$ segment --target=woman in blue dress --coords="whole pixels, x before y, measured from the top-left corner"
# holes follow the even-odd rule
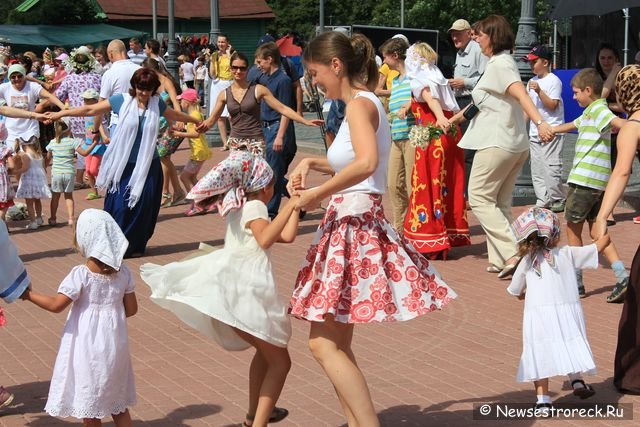
[[[158,74],[152,70],[143,68],[136,71],[131,79],[131,88],[128,94],[116,94],[108,99],[95,104],[49,114],[48,117],[55,120],[65,116],[92,116],[113,111],[119,115],[118,129],[104,154],[96,184],[98,188],[106,190],[104,209],[114,218],[129,241],[129,247],[124,257],[138,257],[144,255],[147,243],[153,234],[160,206],[163,180],[160,162],[156,148],[157,135],[160,116],[164,116],[169,122],[176,121],[198,123],[193,117],[167,107],[165,103],[156,93],[160,85]]]

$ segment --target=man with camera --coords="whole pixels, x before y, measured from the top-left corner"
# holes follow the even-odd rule
[[[457,19],[448,31],[457,50],[454,71],[454,78],[449,79],[449,85],[453,90],[459,107],[463,109],[472,102],[471,91],[484,71],[488,58],[481,51],[480,47],[477,42],[473,40],[471,27],[468,21],[464,19]],[[467,191],[469,178],[475,152],[474,150],[465,149],[465,198],[467,198]],[[466,132],[469,122],[466,121],[460,124],[463,133]]]

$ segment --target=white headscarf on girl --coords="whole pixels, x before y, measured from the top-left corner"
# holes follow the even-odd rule
[[[128,247],[129,243],[122,231],[113,218],[105,211],[97,209],[86,209],[80,215],[77,221],[76,228],[76,241],[81,255],[86,258],[94,258],[111,267],[117,270],[120,269],[124,255]]]
[[[406,53],[405,66],[407,76],[410,80],[410,84],[413,97],[420,102],[425,102],[421,95],[424,88],[429,86],[432,97],[438,100],[443,110],[446,111],[456,112],[460,110],[455,98],[454,94],[449,85],[447,80],[437,66],[419,54],[416,49],[416,44],[410,46]]]
[[[127,164],[142,119],[139,115],[136,97],[123,93],[124,101],[119,112],[119,121],[116,133],[103,156],[96,185],[100,189],[112,192],[118,191],[122,174]],[[144,122],[141,141],[133,172],[125,191],[128,195],[128,207],[133,208],[138,201],[143,189],[156,149],[156,144],[159,122],[159,96],[155,95],[150,97],[144,115]]]

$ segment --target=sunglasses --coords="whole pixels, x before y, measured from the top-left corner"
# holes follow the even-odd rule
[[[243,72],[247,70],[247,67],[245,66],[232,66],[230,67],[232,71],[238,71]]]

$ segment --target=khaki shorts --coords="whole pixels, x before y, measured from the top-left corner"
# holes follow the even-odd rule
[[[570,183],[566,201],[565,212],[565,218],[568,222],[576,224],[583,223],[585,220],[591,223],[595,220],[599,211],[603,197],[604,191],[590,188]]]

